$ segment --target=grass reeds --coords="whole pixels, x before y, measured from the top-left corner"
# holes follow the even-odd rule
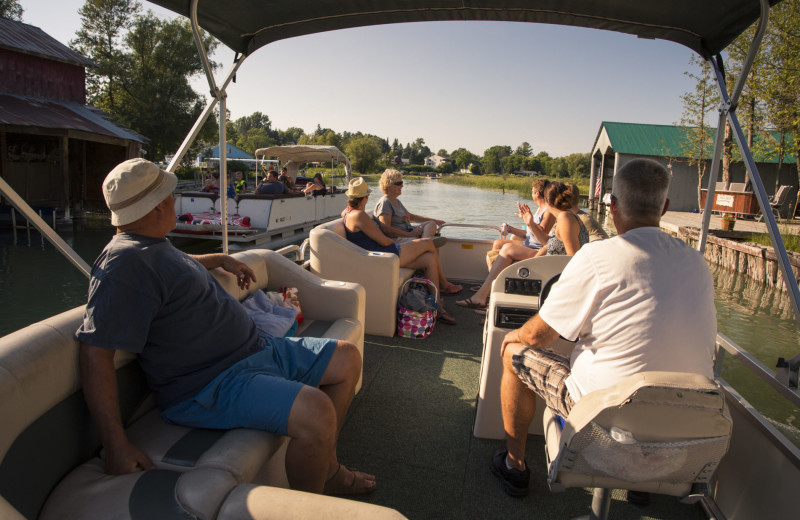
[[[531,185],[534,179],[530,177],[507,176],[504,180],[501,175],[453,175],[443,177],[440,181],[450,184],[475,187],[483,189],[493,189],[516,192],[523,198],[531,199]],[[589,179],[582,178],[567,178],[549,179],[565,182],[571,182],[577,185],[582,195],[588,194],[589,185]]]
[[[787,251],[790,251],[800,253],[800,235],[790,230],[788,225],[783,225],[779,224],[779,229]],[[761,245],[771,247],[772,245],[769,235],[766,233],[755,233],[748,236],[748,241]]]

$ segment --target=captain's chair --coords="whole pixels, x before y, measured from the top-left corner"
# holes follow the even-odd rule
[[[611,387],[588,394],[577,402],[564,422],[547,408],[543,416],[548,466],[548,482],[552,491],[561,491],[570,487],[595,487],[591,518],[604,519],[608,516],[611,489],[622,489],[678,496],[689,502],[699,500],[706,492],[708,483],[721,458],[727,452],[732,424],[723,393],[718,384],[701,375],[670,372],[644,372],[631,377]]]

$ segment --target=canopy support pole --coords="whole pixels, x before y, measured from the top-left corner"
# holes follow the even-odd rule
[[[182,160],[189,148],[194,142],[197,136],[216,106],[219,100],[212,91],[212,98],[208,103],[205,108],[196,121],[167,167],[167,171],[173,173]],[[235,76],[246,56],[242,55],[237,58],[221,86],[221,91],[225,93],[228,86]]]
[[[769,0],[761,0],[761,17],[759,26],[743,65],[741,73],[733,92],[730,97],[726,88],[724,74],[714,59],[707,59],[715,74],[722,101],[720,112],[720,121],[718,125],[714,161],[712,172],[718,171],[717,148],[721,147],[722,136],[724,132],[724,123],[723,119],[727,118],[746,167],[747,174],[762,212],[773,247],[793,308],[798,328],[800,328],[800,293],[783,240],[774,217],[765,188],[735,112],[739,97],[756,56],[768,22]],[[710,216],[710,207],[717,176],[712,174],[709,178],[709,187],[699,250],[704,251]]]
[[[226,99],[227,94],[225,90],[244,58],[238,59],[221,89],[217,87],[214,77],[212,68],[208,59],[208,54],[201,37],[197,15],[198,0],[192,0],[190,11],[190,17],[193,37],[199,53],[210,89],[211,96],[220,104],[219,117],[220,201],[221,199],[220,218],[222,229],[222,253],[228,254],[227,176],[226,124],[227,120]],[[213,101],[203,113],[193,129],[194,135],[189,142],[189,135],[180,148],[188,147],[194,139],[213,108]],[[169,167],[171,168],[178,157],[177,153]]]

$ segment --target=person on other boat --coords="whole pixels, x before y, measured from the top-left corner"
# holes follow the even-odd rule
[[[246,192],[246,182],[243,178],[243,174],[240,170],[235,173],[233,186],[234,186],[236,196],[240,195]]]
[[[295,183],[286,175],[282,173],[279,177],[279,181],[285,185],[286,189],[286,193],[296,193],[298,192],[296,188]]]
[[[434,219],[409,212],[399,199],[403,186],[403,174],[395,169],[386,169],[381,176],[379,183],[383,195],[376,204],[373,213],[379,220],[381,230],[388,236],[398,242],[420,238],[431,238],[435,236],[439,227],[446,222]],[[413,226],[412,223],[421,223],[417,226]]]
[[[571,191],[575,203],[571,211],[579,217],[588,231],[590,242],[609,238],[609,236],[597,220],[590,214],[579,207],[580,193],[578,186],[570,182],[565,182]]]
[[[215,193],[219,194],[220,186],[220,173],[218,169],[211,172],[211,176],[201,190],[202,192]]]
[[[280,181],[278,176],[274,169],[268,171],[267,175],[262,180],[256,188],[255,193],[260,194],[281,194],[286,193],[287,189],[285,185]]]
[[[487,255],[487,266],[489,270],[499,254],[501,247],[507,243],[523,241],[523,245],[534,250],[539,250],[548,238],[548,234],[556,221],[547,209],[547,203],[544,197],[544,191],[550,183],[548,179],[541,178],[535,180],[532,184],[531,193],[533,201],[537,206],[537,211],[533,213],[528,205],[517,202],[517,216],[521,218],[525,224],[526,230],[504,224],[505,230],[511,235],[511,239],[498,239],[493,242],[492,250]]]
[[[506,449],[500,449],[493,456],[491,468],[508,494],[520,497],[528,492],[530,474],[525,461],[527,431],[535,412],[536,393],[561,417],[567,418],[573,404],[589,393],[606,388],[642,371],[671,371],[701,374],[713,379],[713,359],[716,331],[713,278],[703,256],[680,240],[659,230],[659,220],[670,204],[667,195],[671,176],[661,164],[647,159],[636,159],[624,165],[615,176],[609,211],[618,236],[588,244],[572,258],[539,311],[520,328],[509,332],[502,343],[503,374],[501,381],[501,406],[506,438]],[[547,348],[560,337],[577,342],[569,358]]]
[[[547,209],[559,225],[554,235],[549,237],[544,247],[537,250],[526,247],[518,241],[510,242],[503,245],[497,258],[494,262],[485,281],[470,298],[457,301],[457,305],[482,311],[486,310],[486,301],[489,295],[492,284],[502,270],[514,262],[538,256],[547,253],[573,255],[585,244],[589,242],[588,232],[578,217],[571,213],[570,209],[573,205],[572,193],[563,182],[550,182],[545,191],[544,195]]]
[[[243,290],[257,279],[249,266],[225,254],[189,255],[176,249],[165,237],[175,224],[173,191],[178,178],[142,158],[122,162],[109,173],[103,184],[103,193],[118,231],[94,263],[84,320],[75,335],[80,342],[80,365],[85,397],[105,448],[106,473],[123,474],[154,468],[152,461],[128,440],[120,420],[114,359],[116,349],[135,353],[165,420],[191,427],[219,429],[252,428],[290,436],[286,458],[286,470],[291,488],[312,492],[337,494],[367,492],[376,488],[373,476],[349,470],[338,462],[336,454],[337,437],[360,375],[361,357],[356,346],[346,341],[315,338],[276,338],[259,336],[256,326],[243,307],[208,271],[219,267],[236,275]]]
[[[320,173],[316,173],[313,178],[311,182],[306,184],[303,191],[306,195],[318,196],[327,194],[327,188],[324,181],[322,176]]]
[[[455,294],[461,291],[463,287],[449,283],[444,276],[437,250],[432,241],[428,240],[416,240],[397,244],[384,234],[376,222],[364,211],[371,191],[362,178],[358,177],[350,181],[347,193],[348,205],[342,215],[347,240],[369,251],[385,252],[394,254],[399,257],[400,267],[424,270],[427,278],[439,289],[440,296],[444,294]],[[455,319],[445,310],[441,296],[438,302],[441,307],[437,318],[447,324],[455,324]]]

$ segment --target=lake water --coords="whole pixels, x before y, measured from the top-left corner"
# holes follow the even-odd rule
[[[29,235],[19,230],[15,244],[11,231],[5,227],[0,233],[0,336],[81,304],[85,303],[88,285],[85,277],[34,231]],[[773,291],[732,272],[711,267],[715,277],[718,330],[749,351],[768,367],[774,369],[778,357],[791,358],[800,351],[800,336],[788,298],[784,293]],[[520,221],[514,215],[516,201],[520,200],[518,194],[449,185],[434,181],[407,180],[400,199],[414,213],[445,220],[453,223],[499,225],[504,222],[520,226]],[[723,375],[748,399],[799,444],[800,411],[790,405],[732,360],[725,364]],[[71,227],[58,230],[63,239],[90,265],[114,232],[108,224],[80,222]],[[497,231],[451,227],[445,227],[444,236],[461,237],[498,238]],[[369,207],[381,196],[376,183],[370,182],[373,189]]]

